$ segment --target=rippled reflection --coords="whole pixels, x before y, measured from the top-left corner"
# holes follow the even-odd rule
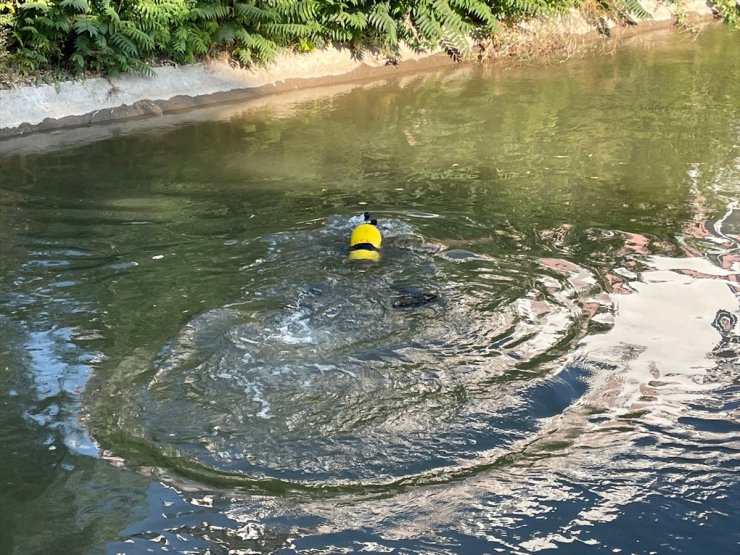
[[[543,68],[463,68],[333,89],[310,96],[221,108],[200,124],[171,117],[152,133],[151,122],[105,128],[106,141],[90,140],[104,128],[43,137],[33,149],[0,144],[0,452],[2,549],[11,553],[79,552],[278,553],[398,552],[403,553],[529,553],[558,549],[566,553],[729,553],[736,547],[740,460],[738,330],[740,134],[738,107],[728,93],[739,79],[735,36],[718,27],[695,37],[654,35],[650,49],[624,48],[611,57],[587,58]],[[346,262],[348,230],[368,208],[380,219],[385,239],[381,264],[360,266]]]

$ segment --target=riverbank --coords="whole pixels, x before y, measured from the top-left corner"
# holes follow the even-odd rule
[[[358,60],[349,49],[324,49],[304,54],[284,54],[267,68],[245,70],[219,60],[185,66],[165,66],[156,68],[154,78],[128,74],[117,78],[96,78],[0,90],[0,138],[135,118],[154,117],[204,106],[238,101],[295,89],[323,86],[439,67],[456,63],[441,51],[421,52],[403,49],[399,58],[392,63],[384,56],[371,53]],[[555,51],[566,56],[595,45],[609,49],[616,47],[623,38],[675,25],[676,21],[703,22],[713,19],[713,12],[706,2],[691,0],[676,6],[654,1],[643,4],[653,19],[627,25],[588,16],[574,10],[558,18],[534,20],[503,33],[499,42],[480,47],[476,53],[477,59],[501,61],[530,53],[538,55]]]

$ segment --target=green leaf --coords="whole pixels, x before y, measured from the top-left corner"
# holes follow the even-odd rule
[[[228,7],[218,4],[213,4],[203,7],[195,7],[192,12],[200,19],[213,20],[224,18],[228,15]]]
[[[82,71],[85,66],[85,59],[83,55],[78,52],[76,52],[71,55],[70,60],[72,64],[76,71]]]
[[[90,11],[90,8],[87,0],[62,0],[59,4],[60,6],[68,8],[72,8],[77,11],[82,13],[86,13]]]
[[[104,32],[105,26],[93,16],[81,16],[74,20],[73,27],[78,34],[86,33],[95,38]]]
[[[110,35],[109,41],[112,45],[129,57],[132,58],[138,55],[138,49],[134,43],[125,35],[122,33],[118,32]]]
[[[130,39],[140,48],[144,50],[150,50],[154,48],[154,40],[151,35],[133,26],[125,26],[121,31],[126,37]]]
[[[368,17],[368,22],[380,33],[381,41],[394,45],[398,43],[397,32],[397,28],[395,20],[389,15],[387,3],[381,3],[376,5],[371,13]]]
[[[643,20],[652,19],[652,15],[644,9],[638,0],[614,0],[617,6]]]
[[[276,11],[268,9],[264,9],[250,4],[240,3],[234,3],[234,13],[240,16],[252,21],[265,22],[278,20],[278,15]]]
[[[233,23],[228,23],[219,27],[219,28],[214,37],[215,40],[219,43],[226,44],[230,44],[234,42],[236,38],[238,31],[242,28],[237,25]]]
[[[19,9],[26,11],[37,9],[43,12],[47,12],[51,7],[48,2],[44,1],[39,1],[37,2],[27,2],[19,5]]]

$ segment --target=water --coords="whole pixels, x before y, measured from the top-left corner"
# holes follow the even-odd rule
[[[711,27],[696,37],[675,33],[650,35],[608,56],[596,55],[549,66],[468,67],[308,92],[167,118],[1,142],[0,438],[0,550],[4,553],[496,553],[730,553],[739,550],[740,348],[738,317],[740,149],[740,40],[730,29]],[[347,234],[368,208],[379,219],[384,238],[383,259],[377,266],[346,263]]]

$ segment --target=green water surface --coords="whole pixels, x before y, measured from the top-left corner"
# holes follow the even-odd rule
[[[737,549],[740,372],[737,335],[740,216],[740,35],[724,27],[710,26],[697,35],[672,31],[639,38],[610,54],[596,53],[549,65],[465,65],[443,71],[398,76],[163,118],[0,142],[0,552],[9,554],[298,552],[525,553],[556,547],[565,553],[630,552],[729,553]],[[346,263],[348,233],[370,209],[384,234],[383,259],[373,266]]]

